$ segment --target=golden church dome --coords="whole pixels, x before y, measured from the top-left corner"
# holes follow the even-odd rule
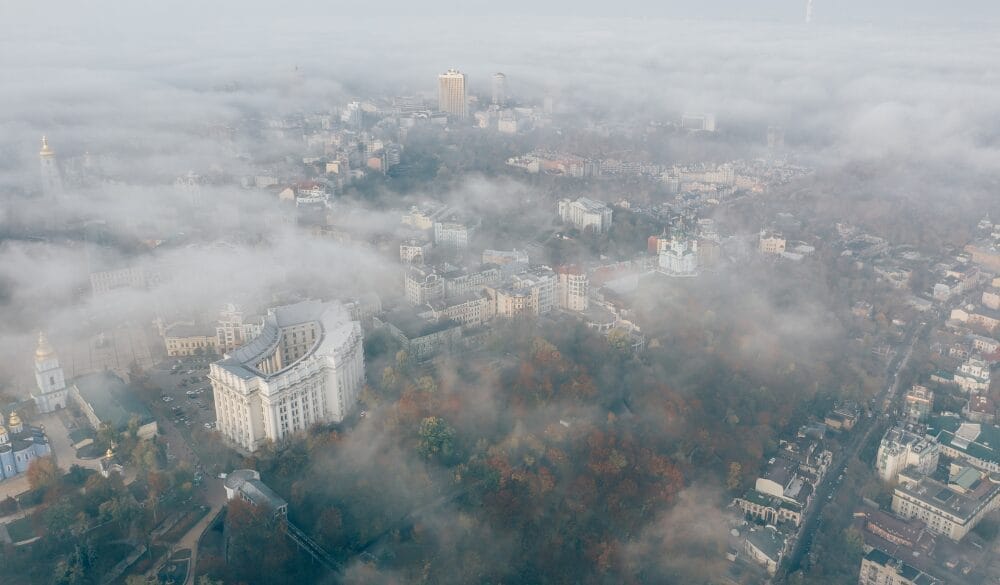
[[[36,361],[40,361],[51,357],[54,355],[54,351],[47,338],[44,332],[40,332],[39,336],[38,345],[35,354]]]
[[[47,141],[47,137],[43,135],[42,140],[42,146],[40,152],[40,156],[46,158],[55,156],[54,150],[52,150]]]

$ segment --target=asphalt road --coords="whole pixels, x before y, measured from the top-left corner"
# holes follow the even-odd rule
[[[869,441],[874,432],[883,432],[890,422],[895,420],[894,410],[899,399],[904,393],[899,392],[899,374],[908,363],[916,343],[928,329],[929,324],[910,327],[905,343],[907,348],[905,353],[896,355],[888,368],[888,382],[875,398],[876,408],[884,404],[887,398],[890,403],[889,408],[876,418],[861,418],[853,430],[851,440],[835,459],[816,491],[813,504],[807,512],[792,551],[785,559],[773,580],[774,583],[784,583],[789,574],[800,568],[802,560],[809,550],[818,528],[823,508],[836,497],[836,493],[841,483],[835,479],[843,473],[849,463]]]

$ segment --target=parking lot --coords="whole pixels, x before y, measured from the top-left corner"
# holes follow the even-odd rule
[[[151,379],[161,390],[158,406],[164,418],[171,420],[178,429],[192,429],[196,427],[205,430],[213,430],[215,425],[214,402],[210,383],[207,378],[209,358],[199,357],[169,358],[154,367],[150,372]]]

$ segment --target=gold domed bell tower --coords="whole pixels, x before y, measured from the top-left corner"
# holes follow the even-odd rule
[[[60,195],[63,190],[63,185],[60,172],[56,158],[55,152],[48,143],[46,135],[42,139],[41,149],[39,153],[40,160],[42,189],[43,193],[46,197],[54,197]]]
[[[42,414],[52,412],[66,406],[68,393],[63,372],[56,354],[49,342],[45,333],[39,333],[38,345],[35,354],[35,372],[37,392],[32,394],[38,412]]]

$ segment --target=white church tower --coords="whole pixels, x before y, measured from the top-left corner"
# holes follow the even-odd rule
[[[44,135],[42,138],[42,146],[39,154],[40,158],[42,189],[45,196],[50,197],[58,196],[63,190],[63,186],[60,172],[56,158],[55,151],[51,149]]]
[[[32,394],[38,413],[49,413],[66,406],[68,390],[66,385],[63,371],[59,364],[58,358],[43,332],[39,336],[38,348],[35,353],[35,375],[38,392]]]

